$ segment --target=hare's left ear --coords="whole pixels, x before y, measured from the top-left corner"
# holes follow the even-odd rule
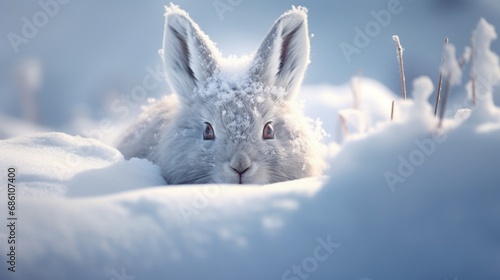
[[[166,19],[162,54],[168,81],[170,85],[181,98],[184,101],[189,102],[195,88],[203,86],[206,81],[217,70],[217,59],[219,53],[214,44],[200,29],[196,23],[192,21],[188,14],[176,6],[172,4],[166,8]]]
[[[309,61],[310,47],[308,34],[307,15],[307,10],[302,7],[294,8],[285,13],[276,21],[256,53],[254,61],[251,70],[255,78],[261,81],[266,85],[281,87],[285,89],[287,93],[287,98],[293,98],[301,85],[307,65]]]

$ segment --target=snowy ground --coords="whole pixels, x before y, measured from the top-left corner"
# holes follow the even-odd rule
[[[408,101],[403,104],[415,114],[394,122],[383,122],[366,133],[350,137],[330,161],[331,169],[325,178],[312,178],[266,186],[164,186],[157,167],[144,160],[125,161],[117,150],[96,141],[57,133],[46,133],[0,141],[2,171],[13,165],[16,169],[17,226],[16,231],[16,273],[8,272],[5,262],[0,272],[2,279],[377,279],[494,279],[500,277],[500,203],[500,178],[497,162],[500,157],[500,109],[494,108],[486,112],[473,111],[468,119],[448,119],[443,130],[436,130],[437,122],[432,116],[430,104]],[[1,251],[3,256],[9,253],[6,245],[7,231],[1,230]],[[2,203],[1,220],[6,221],[6,206],[3,198]],[[2,187],[0,197],[7,197],[7,189]]]
[[[130,105],[132,111],[146,102],[146,98],[131,99],[131,95],[137,86],[143,86],[145,77],[152,77],[156,86],[147,88],[147,97],[157,97],[169,91],[157,70],[161,63],[157,52],[161,45],[164,24],[163,9],[171,1],[155,0],[140,2],[129,0],[109,0],[105,2],[98,0],[77,1],[59,0],[41,0],[37,1],[0,1],[0,33],[3,37],[0,41],[0,113],[27,119],[71,134],[75,133],[74,118],[99,120],[110,117],[124,119],[125,112],[114,110],[116,103]],[[359,74],[375,79],[396,93],[400,88],[394,44],[390,36],[398,34],[405,49],[405,65],[408,82],[421,75],[427,75],[437,81],[443,38],[447,36],[456,43],[459,53],[470,41],[470,31],[481,16],[496,26],[500,26],[500,2],[496,0],[447,0],[323,1],[275,0],[271,3],[264,0],[178,0],[173,2],[190,13],[192,17],[219,47],[225,56],[248,54],[255,50],[275,19],[294,4],[308,7],[311,38],[311,62],[304,80],[307,85],[326,83],[336,85],[347,83],[353,75]],[[19,86],[18,80],[27,78],[20,70],[30,64],[40,76],[29,92]],[[34,98],[37,111],[29,116],[21,102],[26,93]],[[44,10],[40,3],[61,3],[45,22],[43,18]],[[345,56],[341,48],[342,43],[357,47],[357,52]],[[397,6],[397,14],[383,15],[390,3]],[[10,42],[8,34],[17,34],[26,40]],[[215,3],[231,5],[227,10],[216,10]],[[365,40],[360,38],[360,31],[366,35],[366,28],[373,28]],[[500,45],[497,41],[492,47],[496,52],[500,52]],[[26,21],[36,24],[33,31],[27,27]],[[382,19],[376,19],[377,12]],[[34,15],[40,16],[35,22]]]
[[[308,116],[320,118],[330,135],[330,169],[325,176],[263,186],[210,185],[198,186],[165,186],[158,167],[145,160],[125,160],[117,150],[101,141],[52,132],[36,127],[20,126],[21,132],[12,131],[2,121],[0,133],[9,137],[28,132],[32,134],[0,141],[0,183],[8,187],[8,169],[15,168],[15,228],[9,229],[7,201],[9,188],[0,187],[0,220],[5,224],[0,231],[1,279],[327,279],[499,279],[500,274],[500,174],[497,169],[500,153],[500,110],[493,103],[494,86],[500,84],[500,69],[497,56],[488,50],[496,32],[483,23],[476,30],[479,50],[475,69],[478,76],[477,104],[469,110],[470,102],[449,101],[448,112],[441,128],[433,114],[433,101],[428,98],[435,88],[429,78],[422,77],[408,83],[410,100],[403,101],[377,81],[365,78],[341,87],[326,85],[304,86],[302,94]],[[459,82],[452,90],[465,86],[468,76],[451,63],[442,68]],[[11,254],[10,246],[15,246],[15,272],[9,271]],[[394,121],[390,121],[391,100],[395,100]],[[346,120],[346,129],[339,125],[339,114]],[[352,88],[359,94],[355,100]]]

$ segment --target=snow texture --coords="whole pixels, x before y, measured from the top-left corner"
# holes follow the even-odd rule
[[[163,178],[169,184],[231,183],[266,184],[320,175],[326,166],[324,155],[325,147],[320,143],[321,135],[301,111],[296,99],[309,59],[309,41],[307,25],[307,10],[303,8],[293,8],[281,16],[275,23],[252,58],[245,57],[240,61],[233,57],[227,60],[221,57],[214,44],[191,19],[187,13],[172,5],[167,7],[163,49],[163,54],[167,78],[176,95],[169,96],[155,104],[128,130],[118,148],[128,158],[145,158],[160,166]],[[275,135],[274,139],[263,139],[263,131],[267,124],[272,125]],[[202,137],[206,124],[213,129],[215,140],[207,140]]]
[[[16,167],[16,273],[8,271],[6,259],[11,249],[6,245],[10,234],[4,225],[0,233],[0,254],[5,257],[0,270],[0,279],[300,279],[500,279],[500,241],[500,174],[497,169],[500,156],[500,112],[491,99],[482,99],[478,106],[456,112],[457,118],[447,118],[439,130],[428,100],[434,86],[428,77],[420,77],[413,82],[413,100],[397,101],[397,119],[389,121],[390,103],[396,97],[378,83],[368,79],[360,79],[359,108],[353,109],[350,85],[335,87],[325,85],[305,88],[305,92],[318,90],[321,97],[306,100],[309,111],[321,102],[322,119],[336,118],[341,109],[359,110],[366,118],[367,129],[349,136],[341,145],[333,142],[329,145],[330,167],[325,176],[257,186],[210,184],[201,185],[165,186],[160,167],[144,159],[125,159],[118,150],[98,141],[59,133],[39,133],[0,141],[0,170]],[[476,70],[489,83],[483,93],[493,94],[493,85],[499,81],[500,66],[488,49],[495,32],[484,20],[480,22],[475,32],[478,52]],[[0,220],[7,221],[7,189],[2,187],[0,193]],[[1,176],[5,185],[7,176]]]
[[[133,159],[126,162],[115,149],[96,141],[54,133],[15,138],[0,142],[2,171],[9,165],[17,165],[18,214],[20,218],[17,234],[17,273],[0,270],[1,279],[110,279],[127,276],[144,279],[300,279],[299,275],[306,275],[312,279],[357,279],[364,277],[370,279],[436,279],[457,278],[492,279],[500,277],[498,242],[499,221],[500,175],[496,170],[496,162],[499,158],[500,120],[495,123],[465,123],[457,119],[443,131],[436,131],[436,119],[421,116],[432,113],[423,111],[400,122],[385,123],[361,136],[349,139],[332,160],[328,177],[312,178],[257,187],[229,185],[177,186],[163,187],[159,168],[144,160]],[[415,87],[423,100],[429,88],[428,78],[421,78]],[[417,101],[407,106],[423,107]],[[1,252],[5,257],[7,246],[1,246]],[[7,235],[2,231],[1,240],[6,241]],[[7,197],[3,187],[1,197]]]
[[[494,27],[483,18],[481,18],[472,34],[472,39],[474,43],[474,59],[473,72],[475,77],[477,105],[484,109],[482,113],[486,113],[492,110],[493,102],[493,87],[500,83],[500,74],[499,59],[498,55],[491,51],[490,47],[492,42],[497,39],[497,34]],[[472,95],[472,82],[468,84],[469,95]]]

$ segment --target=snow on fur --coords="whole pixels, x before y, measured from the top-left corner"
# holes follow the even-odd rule
[[[433,85],[428,77],[420,77],[413,82],[413,100],[400,102],[398,118],[390,123],[387,108],[394,96],[374,81],[362,80],[359,109],[366,115],[368,129],[339,145],[329,145],[336,155],[330,161],[331,168],[325,177],[317,177],[260,186],[223,185],[215,184],[180,186],[165,186],[159,167],[144,159],[125,160],[117,150],[94,140],[57,133],[43,133],[0,141],[0,170],[16,167],[16,212],[19,218],[16,225],[16,273],[8,272],[6,260],[0,270],[0,279],[360,279],[500,279],[498,240],[500,204],[500,175],[498,168],[500,129],[499,109],[491,102],[472,108],[470,113],[458,112],[459,118],[446,120],[441,130],[436,130],[437,124],[428,101]],[[348,87],[315,86],[306,91],[320,91],[322,96],[306,105],[323,104],[325,122],[353,103]],[[164,104],[158,103],[156,117],[142,116],[145,121],[138,131],[151,130],[152,140],[168,107],[182,102],[174,95]],[[7,243],[10,233],[4,229],[0,233],[0,255],[11,254]],[[244,94],[230,86],[229,79],[224,76],[227,85],[217,83],[229,97]],[[243,106],[256,106],[267,101],[268,96],[245,99]],[[482,42],[489,46],[493,34],[484,21],[478,28],[487,30]],[[0,219],[6,221],[8,213],[6,199],[0,199]],[[491,74],[500,71],[498,63],[488,65]],[[331,101],[324,96],[338,94],[340,100]],[[7,188],[0,188],[0,197],[7,198]],[[187,135],[190,131],[178,130],[178,135]],[[493,86],[495,80],[493,76],[488,78]],[[269,89],[257,87],[264,93]]]
[[[12,164],[19,167],[18,178],[20,192],[18,241],[23,243],[17,250],[20,264],[16,273],[0,270],[1,279],[109,279],[128,276],[137,279],[176,278],[193,279],[286,279],[306,275],[311,278],[327,279],[332,278],[357,279],[361,276],[373,279],[424,279],[449,277],[491,279],[500,277],[496,259],[500,258],[491,229],[500,226],[498,219],[500,192],[495,160],[499,157],[500,120],[494,123],[480,121],[465,123],[461,120],[448,120],[455,124],[435,135],[436,122],[430,110],[423,110],[422,103],[432,87],[427,78],[420,78],[414,85],[416,102],[406,104],[415,113],[397,122],[385,122],[361,135],[349,139],[330,162],[332,167],[327,178],[311,178],[258,187],[210,184],[199,186],[152,187],[161,183],[160,169],[144,160],[124,161],[116,150],[92,140],[58,134],[43,134],[0,141],[1,151],[10,150],[10,155],[0,160],[3,169]],[[81,161],[77,168],[69,169],[66,177],[55,181],[58,165],[76,155]],[[119,188],[120,184],[133,180],[134,188]],[[41,198],[36,191],[44,187],[48,192]],[[37,175],[45,166],[47,178]],[[51,194],[51,187],[61,187],[60,192]],[[6,246],[0,246],[0,253],[7,255]],[[468,152],[456,156],[466,146]],[[2,230],[0,238],[5,241],[6,235]],[[2,187],[2,196],[6,197],[6,189]],[[0,218],[5,219],[5,211],[1,211]]]
[[[320,175],[325,166],[323,147],[320,138],[310,121],[302,113],[296,101],[296,95],[302,81],[309,58],[309,42],[307,26],[307,12],[305,8],[294,8],[284,14],[276,21],[251,61],[246,57],[239,61],[233,57],[229,60],[221,58],[213,43],[191,19],[187,13],[172,5],[167,8],[163,50],[163,54],[168,80],[180,103],[170,102],[176,98],[170,96],[147,111],[125,136],[118,148],[128,157],[147,158],[161,167],[162,175],[169,184],[228,183],[264,184]],[[267,122],[273,125],[276,139],[264,140],[262,134]],[[202,137],[205,124],[210,124],[215,133],[215,140],[204,141]]]

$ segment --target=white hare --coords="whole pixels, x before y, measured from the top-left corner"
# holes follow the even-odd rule
[[[191,19],[187,13],[176,6],[172,5],[166,8],[166,20],[162,53],[168,81],[175,94],[166,97],[154,104],[141,115],[137,123],[127,131],[118,148],[126,158],[136,157],[148,159],[160,166],[164,178],[168,184],[226,183],[231,184],[265,184],[320,175],[325,167],[323,146],[309,119],[305,118],[295,99],[309,61],[309,44],[306,9],[299,7],[286,12],[277,20],[252,58],[223,59],[213,43]]]

